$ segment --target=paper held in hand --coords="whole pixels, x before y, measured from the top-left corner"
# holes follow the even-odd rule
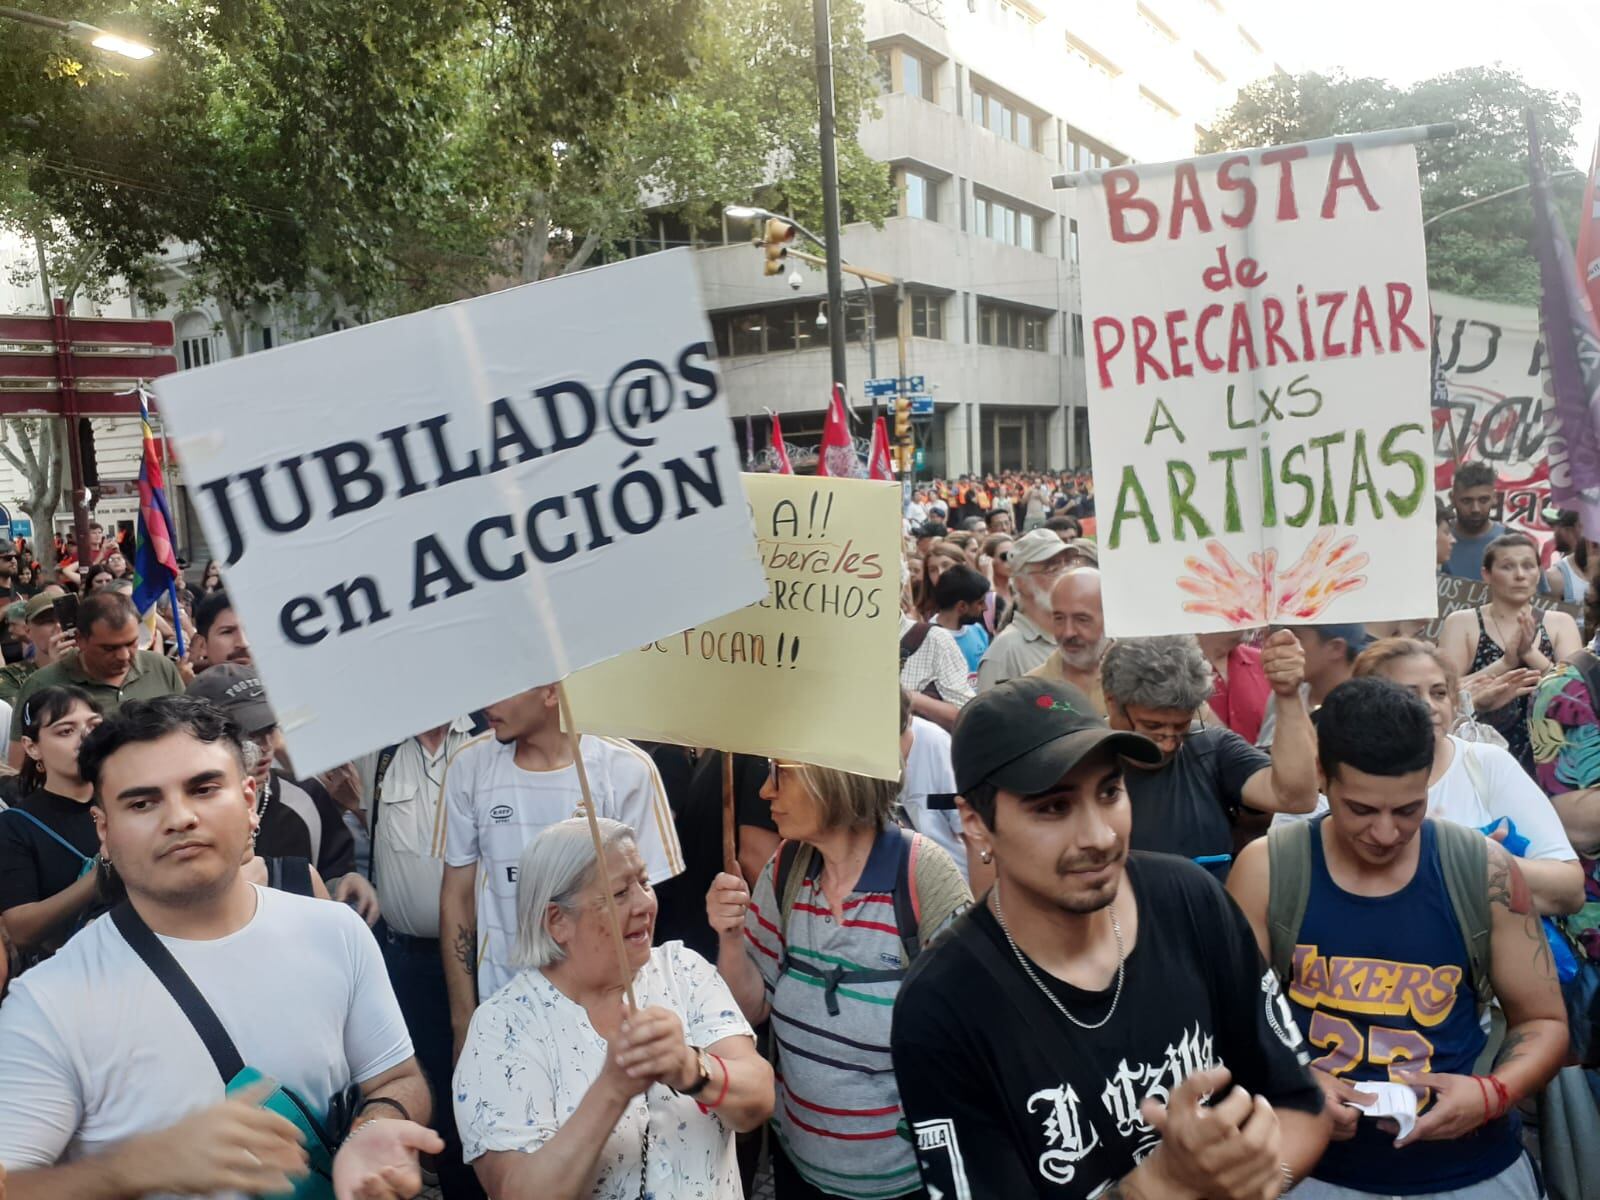
[[[220,562],[299,772],[308,774],[759,600],[765,589],[733,438],[690,254],[659,253],[164,377],[155,388],[210,544]]]

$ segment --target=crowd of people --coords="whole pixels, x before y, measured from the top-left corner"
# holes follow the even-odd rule
[[[1465,1200],[1530,1200],[1569,1178],[1596,1117],[1590,1008],[1600,964],[1600,664],[1570,614],[1534,604],[1541,591],[1592,598],[1600,550],[1557,519],[1558,552],[1493,523],[1471,467],[1438,507],[1440,570],[1475,556],[1487,603],[1448,616],[1433,642],[1416,621],[1110,640],[1105,633],[1092,481],[1072,475],[965,479],[920,491],[907,511],[899,625],[901,778],[881,781],[813,763],[566,733],[556,686],[537,686],[311,778],[296,773],[222,574],[209,564],[152,626],[123,587],[130,554],[102,536],[47,583],[18,581],[27,548],[0,543],[0,592],[11,591],[0,699],[10,705],[0,852],[0,1191],[10,1200],[92,1200],[151,1195],[349,1197],[641,1197],[734,1200],[769,1175],[778,1200],[1010,1197],[1261,1200],[1453,1195]],[[724,845],[724,789],[732,780],[733,845]]]

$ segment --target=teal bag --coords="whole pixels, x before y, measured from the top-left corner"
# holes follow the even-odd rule
[[[201,1039],[216,1066],[230,1096],[265,1081],[275,1086],[260,1106],[287,1118],[298,1130],[309,1161],[309,1172],[295,1181],[292,1191],[259,1198],[263,1200],[336,1200],[332,1180],[333,1158],[354,1114],[354,1098],[360,1091],[353,1085],[332,1099],[326,1121],[292,1090],[282,1086],[255,1068],[246,1066],[216,1014],[170,952],[149,929],[129,902],[124,901],[109,913],[119,932],[173,997]]]

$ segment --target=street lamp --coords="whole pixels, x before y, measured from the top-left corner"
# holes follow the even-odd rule
[[[14,8],[0,6],[0,17],[50,30],[87,43],[97,49],[135,60],[147,59],[157,53],[153,47],[82,21],[55,18]]]

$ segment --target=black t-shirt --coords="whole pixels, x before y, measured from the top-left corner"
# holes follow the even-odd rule
[[[1072,1026],[1023,972],[986,903],[972,908],[916,962],[893,1007],[892,1053],[904,1114],[914,1130],[923,1179],[930,1193],[948,1196],[1087,1198],[1129,1173],[1160,1139],[1138,1114],[1142,1099],[1164,1099],[1188,1074],[1218,1063],[1228,1066],[1238,1085],[1278,1106],[1319,1113],[1323,1095],[1306,1070],[1300,1033],[1241,913],[1206,871],[1172,857],[1134,852],[1127,867],[1139,913],[1137,940],[1126,961],[1123,995],[1106,1026],[1089,1032]],[[1115,986],[1092,994],[1055,979],[1034,964],[1033,971],[1077,1019],[1091,1023],[1104,1018]]]
[[[703,753],[691,761],[687,748],[662,744],[650,748],[667,792],[685,862],[685,871],[657,886],[658,912],[656,924],[656,943],[678,940],[715,962],[718,942],[706,919],[705,900],[713,879],[722,869],[722,752]],[[768,803],[759,796],[769,770],[766,759],[744,755],[734,755],[735,825],[775,830]]]
[[[89,803],[77,801],[40,789],[21,801],[14,810],[0,811],[0,912],[50,898],[75,883],[83,870],[85,858],[92,858],[100,849]],[[76,916],[42,938],[41,947],[47,954],[60,946],[80,923]],[[27,812],[69,843],[78,853],[71,851],[20,813]],[[104,910],[98,905],[87,910],[86,920]]]
[[[1124,775],[1134,814],[1130,844],[1134,849],[1172,854],[1187,858],[1232,854],[1231,816],[1240,808],[1244,784],[1262,768],[1270,766],[1270,758],[1227,727],[1207,727],[1190,732],[1177,756],[1164,767],[1150,771],[1131,766]]]
[[[273,770],[269,787],[269,797],[262,812],[255,847],[256,854],[264,858],[304,858],[312,861],[325,880],[337,879],[355,868],[355,849],[353,836],[344,823],[341,808],[314,779],[296,782]]]

